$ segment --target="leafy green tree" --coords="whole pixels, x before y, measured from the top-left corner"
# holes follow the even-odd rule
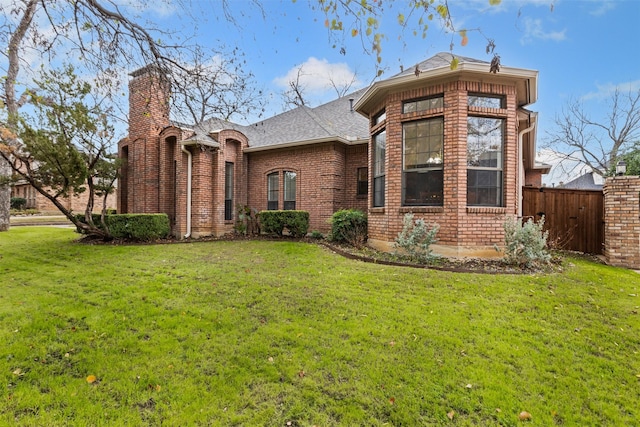
[[[34,81],[37,91],[30,94],[30,104],[33,108],[33,114],[22,114],[16,125],[16,133],[13,137],[21,143],[16,145],[5,145],[5,149],[0,151],[0,155],[10,166],[14,174],[27,181],[33,188],[52,202],[83,233],[108,239],[110,235],[104,219],[106,212],[106,197],[114,191],[114,184],[117,178],[118,163],[110,149],[115,145],[113,128],[109,120],[109,112],[102,107],[101,100],[93,98],[91,85],[77,77],[73,67],[68,66],[60,71],[41,71],[41,78]],[[85,222],[80,221],[61,199],[88,191],[88,200],[84,214]],[[95,225],[92,216],[95,197],[102,197],[102,226]]]
[[[636,142],[633,149],[624,154],[618,158],[626,163],[626,170],[625,175],[640,176],[640,142]],[[614,175],[616,170],[616,165],[612,165],[609,172],[610,177]]]

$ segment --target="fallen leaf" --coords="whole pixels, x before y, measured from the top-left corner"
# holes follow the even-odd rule
[[[395,344],[395,341],[390,341],[389,344],[391,346],[395,346],[396,342]]]
[[[90,384],[92,384],[96,382],[97,381],[97,377],[94,375],[90,375],[86,377],[86,381]]]
[[[12,372],[13,374],[14,375],[18,376],[22,376],[25,374],[20,370],[22,369],[18,368],[16,369]]]
[[[274,358],[273,357],[269,357],[268,360],[271,364],[272,363],[274,362]]]
[[[467,384],[466,387],[468,389],[470,389],[474,386],[471,384]]]
[[[155,388],[155,389],[157,392],[161,391],[161,387],[160,385],[156,385]]]
[[[395,404],[395,398],[393,397],[392,396],[389,400],[390,404],[393,404],[391,405]]]
[[[501,409],[500,408],[496,408],[496,412],[499,413],[501,413]]]
[[[305,377],[305,373],[304,370],[300,370],[302,371],[299,371],[298,376],[301,378]]]
[[[526,411],[522,411],[519,415],[518,417],[520,421],[529,421],[532,419],[532,415]]]
[[[451,411],[447,413],[447,417],[451,420],[453,420],[453,419],[455,415],[455,411],[453,410],[451,410]]]

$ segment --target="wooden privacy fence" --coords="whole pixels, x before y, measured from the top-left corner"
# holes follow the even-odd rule
[[[540,219],[541,215],[545,215],[545,229],[549,230],[549,243],[553,246],[568,250],[572,250],[586,253],[599,254],[603,253],[604,233],[604,224],[603,217],[604,207],[602,191],[553,188],[547,188],[523,187],[523,216],[525,220],[529,218]]]

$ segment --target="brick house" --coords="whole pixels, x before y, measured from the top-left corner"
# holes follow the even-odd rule
[[[25,180],[19,180],[11,184],[11,197],[25,198],[26,202],[25,208],[37,210],[40,214],[60,214],[59,210],[51,201],[41,194]],[[59,199],[65,208],[76,213],[83,213],[86,208],[88,200],[88,191],[79,193],[73,192],[70,197],[61,196]],[[107,209],[116,209],[117,201],[115,193],[107,195]],[[94,197],[94,212],[98,213],[101,212],[103,205],[102,197]]]
[[[169,120],[169,91],[160,73],[149,67],[130,74],[130,135],[119,143],[119,156],[126,161],[119,183],[118,212],[167,212],[176,236],[195,237],[232,232],[238,204],[258,209],[297,209],[310,211],[310,230],[328,231],[330,214],[342,208],[357,208],[368,212],[370,244],[388,249],[401,228],[403,216],[408,211],[440,225],[438,252],[455,255],[482,254],[503,242],[503,221],[521,214],[521,186],[540,184],[545,167],[534,162],[536,114],[523,108],[537,100],[537,71],[504,67],[497,74],[490,74],[489,63],[459,56],[456,70],[450,68],[452,54],[441,53],[402,73],[351,94],[315,108],[301,107],[247,126],[214,119],[189,127]]]

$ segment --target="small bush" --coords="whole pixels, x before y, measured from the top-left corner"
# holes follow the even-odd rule
[[[321,232],[317,230],[313,230],[311,233],[311,238],[320,240],[324,238],[324,236]]]
[[[430,246],[436,242],[436,236],[439,230],[439,226],[436,222],[431,226],[427,225],[423,219],[418,219],[414,221],[414,213],[406,213],[403,219],[403,228],[396,238],[394,246],[405,250],[410,257],[415,260],[422,263],[426,263],[434,258]]]
[[[297,237],[303,237],[307,234],[309,226],[309,214],[307,211],[295,210],[268,210],[259,212],[258,216],[261,228],[266,233],[282,236],[285,228],[289,231],[290,235]]]
[[[25,198],[19,197],[12,197],[10,200],[10,209],[20,210],[24,210],[26,206],[27,201]]]
[[[360,247],[366,242],[368,234],[368,220],[365,213],[356,209],[348,209],[335,212],[332,216],[330,222],[332,227],[328,239],[335,242],[345,242],[356,247]]]
[[[106,215],[105,220],[111,237],[118,239],[147,241],[167,237],[170,233],[170,224],[167,214],[117,214],[115,215]],[[93,214],[92,218],[94,223],[98,228],[102,228],[100,214]],[[82,222],[84,222],[84,214],[77,214],[76,217]]]
[[[510,264],[531,267],[549,263],[551,259],[547,246],[548,231],[544,231],[544,216],[537,223],[530,219],[523,224],[518,220],[514,219],[508,220],[504,223],[505,237],[505,261]]]
[[[245,205],[237,205],[237,219],[234,226],[234,230],[237,234],[248,235],[260,234],[260,229],[258,221],[258,212],[255,208],[251,208]]]

